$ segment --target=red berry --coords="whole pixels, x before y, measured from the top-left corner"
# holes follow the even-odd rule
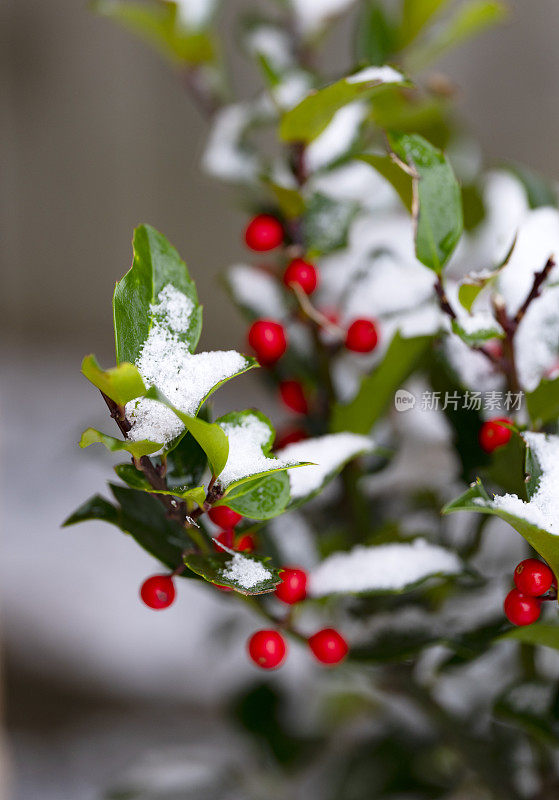
[[[534,597],[540,596],[546,593],[552,586],[554,579],[554,575],[549,566],[538,559],[532,558],[524,560],[517,565],[514,574],[514,580],[516,587],[522,594]]]
[[[169,575],[160,574],[154,575],[145,580],[141,587],[140,594],[143,601],[147,606],[155,610],[160,610],[169,607],[173,602],[175,598],[175,589],[173,581]]]
[[[311,650],[319,662],[326,664],[336,664],[342,661],[347,655],[349,648],[347,642],[335,629],[327,628],[316,633],[308,639],[308,643]]]
[[[214,537],[217,540],[213,542],[215,550],[218,552],[227,552],[216,542],[221,542],[224,546],[230,549],[233,549],[234,543],[234,533],[233,529],[229,529],[221,532],[218,536]]]
[[[235,548],[238,552],[251,553],[256,549],[256,544],[253,536],[246,534],[240,537],[239,537],[236,543]]]
[[[507,418],[494,418],[483,423],[480,429],[479,436],[479,442],[481,447],[485,452],[490,453],[498,448],[507,444],[511,438],[512,434],[512,430],[498,423],[502,422],[512,424],[511,420]]]
[[[279,388],[281,398],[285,406],[289,409],[297,413],[304,414],[308,414],[308,404],[301,382],[294,380],[280,381]]]
[[[503,355],[503,347],[502,343],[500,339],[492,339],[485,343],[485,349],[496,359],[502,359]]]
[[[304,600],[306,596],[307,578],[306,572],[298,568],[284,568],[281,572],[280,578],[282,582],[276,587],[275,592],[276,597],[283,602],[290,605]]]
[[[297,284],[308,296],[315,291],[318,285],[318,274],[314,265],[300,258],[296,258],[289,263],[284,274],[283,281],[286,287],[290,288],[293,284]]]
[[[507,617],[512,624],[519,626],[523,626],[533,624],[539,618],[541,610],[541,601],[536,598],[522,594],[518,589],[513,589],[507,595],[504,602],[504,610]]]
[[[256,353],[257,357],[261,364],[270,365],[276,362],[285,353],[287,346],[287,342],[284,329],[282,325],[276,322],[269,320],[262,319],[254,322],[249,330],[248,339],[249,345]]]
[[[229,529],[234,527],[239,523],[243,516],[226,506],[215,506],[209,510],[208,515],[213,523],[224,529]]]
[[[352,351],[360,353],[366,353],[371,352],[376,348],[378,341],[378,332],[374,321],[370,319],[356,319],[349,327],[346,334],[345,344],[346,348]]]
[[[280,450],[289,445],[303,440],[308,438],[307,432],[301,428],[290,428],[276,433],[274,445],[274,450]]]
[[[284,235],[283,227],[276,217],[265,214],[261,214],[254,217],[249,223],[245,232],[245,241],[248,247],[253,250],[259,252],[263,252],[271,250],[282,244]]]
[[[273,669],[281,665],[286,655],[287,647],[285,640],[279,632],[275,630],[261,630],[252,635],[248,642],[248,648],[249,656],[256,665],[264,669]]]

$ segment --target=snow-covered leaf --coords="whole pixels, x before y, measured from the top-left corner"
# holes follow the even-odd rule
[[[290,462],[305,462],[310,465],[300,469],[289,471],[291,502],[291,507],[302,504],[320,492],[340,471],[346,463],[358,456],[371,452],[374,446],[372,440],[366,436],[361,436],[351,433],[336,433],[328,435],[307,439],[291,444],[276,453],[278,458]]]
[[[167,489],[154,489],[141,471],[138,470],[131,464],[124,463],[114,467],[116,473],[129,487],[154,494],[171,495],[196,504],[202,506],[206,497],[206,489],[202,486],[195,487],[181,486],[177,486]]]
[[[146,388],[140,374],[135,366],[127,362],[122,362],[117,366],[105,371],[101,369],[94,355],[84,357],[80,371],[89,381],[120,406],[124,406],[128,401],[145,393]]]
[[[200,554],[194,553],[185,555],[184,562],[191,570],[211,583],[231,588],[244,595],[258,595],[272,592],[280,582],[280,571],[267,563],[269,559],[238,553],[220,552],[222,553]]]
[[[296,106],[284,115],[280,128],[280,134],[283,140],[309,143],[319,135],[328,125],[337,111],[356,100],[368,100],[378,87],[388,84],[404,85],[408,83],[401,73],[389,66],[366,68],[357,73],[311,93]]]
[[[442,152],[421,136],[414,134],[394,134],[389,134],[389,142],[394,154],[412,170],[413,184],[413,214],[415,226],[415,236],[416,256],[423,264],[439,274],[452,254],[461,236],[463,228],[463,218],[460,188],[451,166]]]
[[[507,522],[521,534],[526,540],[548,563],[555,573],[559,574],[559,494],[556,489],[559,484],[559,436],[527,432],[522,435],[527,445],[526,468],[529,478],[527,485],[529,500],[525,501],[515,494],[495,495],[491,500],[479,479],[460,497],[449,504],[443,509],[443,513],[450,513],[456,511],[472,511],[498,516]]]
[[[504,257],[495,267],[475,273],[470,273],[461,281],[458,291],[458,298],[460,303],[466,311],[471,312],[473,304],[483,289],[494,283],[500,272],[508,263],[513,254],[516,243],[516,237],[514,237],[510,247]]]
[[[113,452],[126,451],[137,458],[146,455],[153,454],[161,449],[162,445],[153,441],[143,440],[121,440],[101,432],[91,427],[83,431],[79,444],[82,449],[96,443],[102,444],[109,450]]]
[[[270,473],[264,477],[242,483],[232,490],[221,503],[231,508],[244,517],[255,520],[261,520],[270,519],[282,513],[286,508],[290,498],[290,487],[289,480],[285,471]]]
[[[318,597],[334,594],[368,594],[401,593],[410,591],[429,579],[436,577],[454,576],[462,571],[461,561],[455,553],[421,539],[416,539],[409,543],[396,543],[374,546],[358,546],[348,552],[339,552],[328,557],[311,572],[309,592],[311,596]]]
[[[212,36],[198,24],[199,20],[187,14],[189,4],[183,0],[176,2],[157,2],[139,3],[128,0],[95,0],[93,7],[97,13],[114,21],[152,46],[174,64],[196,65],[212,61],[215,56],[215,44]],[[201,6],[200,1],[189,5]]]
[[[218,472],[219,482],[226,491],[226,497],[235,487],[271,473],[297,467],[306,468],[305,460],[270,455],[275,436],[275,432],[268,418],[256,410],[247,410],[239,412],[233,412],[222,417],[216,422],[229,440],[229,453],[225,466]]]
[[[187,268],[176,250],[163,235],[150,226],[141,224],[134,232],[133,243],[134,258],[131,268],[116,285],[113,300],[116,351],[118,363],[125,361],[136,364],[150,335],[158,332],[174,342],[184,344],[188,351],[193,352],[200,337],[202,322],[202,310],[199,305],[194,282],[190,279]]]
[[[343,405],[338,403],[333,408],[331,426],[332,431],[349,431],[362,434],[368,433],[393,399],[396,391],[409,376],[418,365],[430,344],[432,338],[426,336],[411,338],[403,338],[398,331],[392,340],[382,361],[372,373],[363,378],[358,393],[350,403]]]

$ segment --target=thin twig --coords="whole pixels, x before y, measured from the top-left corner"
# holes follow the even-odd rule
[[[555,265],[555,261],[553,256],[550,256],[542,269],[534,274],[534,278],[532,287],[524,302],[517,312],[512,321],[516,329],[522,320],[532,302],[539,297],[545,281]]]
[[[306,293],[298,283],[294,282],[289,285],[296,297],[303,312],[320,327],[342,338],[346,334],[341,327],[334,323],[326,316],[315,308],[310,301]]]

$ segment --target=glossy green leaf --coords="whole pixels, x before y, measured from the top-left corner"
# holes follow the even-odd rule
[[[559,650],[559,625],[550,624],[542,622],[538,622],[531,625],[516,627],[508,631],[499,638],[504,639],[510,639],[528,644],[543,646]]]
[[[144,440],[140,441],[121,440],[101,432],[93,428],[88,428],[82,434],[79,445],[82,449],[96,443],[103,444],[106,448],[112,452],[125,451],[137,458],[155,453],[162,448],[161,444]]]
[[[118,366],[105,371],[101,369],[94,355],[89,355],[82,360],[81,373],[96,387],[120,406],[124,406],[129,401],[144,394],[146,390],[142,377],[135,366],[127,362],[122,362]]]
[[[145,398],[156,400],[171,408],[184,424],[185,428],[199,444],[206,454],[213,475],[219,475],[226,465],[229,449],[229,444],[227,438],[218,424],[208,422],[198,417],[192,417],[182,412],[172,405],[156,387],[151,387],[146,394]]]
[[[167,469],[166,474],[167,482],[170,487],[187,485],[194,486],[199,486],[207,466],[207,456],[193,436],[187,432],[176,447],[167,454]]]
[[[226,475],[221,477],[221,482],[225,484],[225,497],[248,482],[253,482],[256,478],[260,479],[267,475],[292,468],[305,466],[307,463],[286,463],[276,458],[271,451],[275,437],[275,431],[268,418],[259,411],[251,409],[238,412],[232,412],[220,418],[216,422],[227,435],[235,438],[235,444],[230,457],[236,462],[233,478],[228,480]],[[267,460],[262,462],[262,455]],[[231,469],[231,462],[226,465]]]
[[[402,86],[410,84],[401,74],[394,71],[377,71],[385,68],[372,67],[361,72],[343,79],[311,93],[296,106],[285,114],[280,125],[280,136],[285,141],[309,143],[326,128],[336,112],[348,104],[357,100],[366,100],[372,97],[379,87],[390,85]]]
[[[168,518],[165,507],[151,494],[115,484],[110,484],[111,490],[120,507],[119,519],[118,524],[121,529],[132,536],[144,549],[156,558],[163,564],[172,570],[181,565],[184,551],[194,546],[182,524]]]
[[[232,554],[227,552],[203,554],[194,553],[185,555],[184,562],[191,570],[211,583],[231,588],[244,595],[258,595],[272,592],[280,582],[280,571],[274,567],[270,566],[267,559],[251,555]],[[266,570],[267,575],[263,574],[263,578],[249,587],[238,577],[234,577],[235,573],[242,575],[243,565],[250,572],[250,564],[257,564]]]
[[[333,432],[349,431],[366,435],[394,399],[395,392],[416,368],[425,354],[431,342],[431,337],[403,338],[398,331],[394,337],[382,361],[371,374],[363,378],[356,397],[348,404],[344,405],[337,403],[333,409],[330,427]]]
[[[415,228],[415,249],[418,260],[437,273],[441,272],[457,245],[463,231],[463,220],[460,188],[451,166],[441,151],[434,147],[421,136],[413,134],[401,134],[391,133],[389,137],[390,146],[398,158],[407,165],[413,174],[413,213]]]
[[[138,470],[131,464],[121,464],[114,467],[116,474],[130,487],[139,490],[149,492],[153,494],[170,495],[183,499],[190,503],[195,503],[202,507],[206,497],[206,491],[204,486],[193,487],[191,486],[177,486],[166,489],[154,489],[142,472]]]
[[[412,75],[424,69],[444,54],[449,49],[458,47],[470,38],[495,25],[502,21],[506,15],[506,7],[500,2],[493,0],[470,0],[459,5],[453,15],[443,24],[437,27],[427,41],[408,53],[405,62],[407,67]]]
[[[383,177],[390,183],[400,198],[406,209],[411,213],[413,196],[412,191],[412,182],[411,177],[398,166],[393,159],[386,155],[372,154],[359,155],[359,159],[370,165]]]
[[[504,332],[500,325],[496,322],[492,325],[485,327],[476,329],[473,331],[469,331],[464,327],[460,319],[452,319],[452,330],[457,335],[469,346],[473,346],[480,345],[488,341],[504,337]]]
[[[383,4],[377,0],[368,0],[364,5],[357,21],[356,34],[356,44],[357,58],[360,63],[379,66],[388,62],[396,49],[396,29]]]
[[[527,542],[545,559],[555,573],[559,574],[559,536],[544,530],[522,518],[507,512],[495,505],[478,479],[465,493],[445,507],[442,513],[446,514],[459,511],[470,511],[498,516],[509,524],[524,537]]]
[[[177,65],[197,65],[212,61],[215,57],[215,44],[212,35],[206,30],[192,30],[187,28],[182,21],[176,4],[169,2],[131,2],[131,0],[96,0],[92,6],[97,13],[114,21],[152,46],[164,57]]]
[[[157,302],[157,298],[161,290],[169,284],[187,296],[194,306],[186,332],[178,331],[174,333],[179,340],[187,344],[190,351],[194,352],[200,336],[202,323],[202,310],[198,303],[196,288],[189,276],[187,268],[176,250],[164,236],[148,225],[141,225],[134,232],[133,245],[134,257],[132,267],[116,285],[113,298],[116,352],[118,364],[124,361],[135,363],[148,336],[152,323],[151,305]]]
[[[449,3],[449,0],[403,0],[402,17],[399,33],[398,42],[400,48],[404,48],[419,35],[435,15]]]
[[[530,418],[536,427],[540,427],[543,425],[556,421],[559,417],[559,377],[552,379],[548,379],[544,378],[533,392],[526,393],[526,404]]]
[[[270,519],[282,513],[287,506],[290,497],[289,480],[285,472],[275,472],[263,478],[245,482],[233,489],[219,505],[226,505],[247,518],[255,520],[263,520]]]
[[[62,527],[71,526],[86,521],[95,520],[99,520],[118,525],[118,510],[115,506],[100,495],[96,494],[83,504],[63,522]]]

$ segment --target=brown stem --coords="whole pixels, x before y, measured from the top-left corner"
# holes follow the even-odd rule
[[[532,287],[524,302],[517,312],[512,321],[515,331],[525,315],[532,302],[539,297],[545,281],[555,265],[555,260],[551,255],[542,269],[538,272],[534,273],[534,278]]]

